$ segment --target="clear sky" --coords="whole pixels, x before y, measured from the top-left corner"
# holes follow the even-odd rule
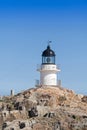
[[[48,40],[52,40],[51,47],[55,52],[56,54],[56,64],[60,64],[61,72],[57,77],[62,80],[62,86],[69,89],[73,89],[75,92],[80,93],[87,94],[87,38],[87,0],[0,0],[0,95],[10,94],[10,89],[14,89],[16,93],[21,91],[35,86],[35,80],[39,78],[39,74],[36,70],[37,64],[41,64],[41,55],[43,50],[46,49]]]

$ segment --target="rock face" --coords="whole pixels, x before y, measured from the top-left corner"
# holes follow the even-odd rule
[[[78,95],[76,94],[71,90],[66,89],[62,88],[54,87],[50,86],[52,87],[35,88],[27,90],[12,97],[3,97],[3,99],[4,100],[0,101],[0,130],[22,130],[20,129],[27,130],[87,130],[87,97],[82,95]]]

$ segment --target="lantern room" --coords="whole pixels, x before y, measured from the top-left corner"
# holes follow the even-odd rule
[[[46,50],[43,51],[42,56],[42,65],[45,64],[55,64],[55,53],[52,49],[51,51],[50,45],[48,45]]]

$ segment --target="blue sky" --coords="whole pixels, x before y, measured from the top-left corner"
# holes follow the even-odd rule
[[[56,54],[56,64],[60,64],[61,72],[57,77],[62,80],[62,84],[64,88],[73,89],[75,92],[80,93],[87,94],[87,62],[86,58],[87,54],[87,1],[85,0],[0,0],[0,95],[9,94],[11,89],[14,89],[16,93],[21,91],[35,86],[35,80],[39,78],[39,74],[36,70],[37,64],[41,64],[41,57],[42,51],[46,48],[48,40],[52,40],[51,47],[55,52]]]

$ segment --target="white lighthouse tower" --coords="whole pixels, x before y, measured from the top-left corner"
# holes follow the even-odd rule
[[[37,69],[40,73],[40,86],[58,86],[58,84],[57,73],[61,70],[59,69],[58,69],[57,65],[55,63],[55,56],[56,56],[54,51],[52,49],[51,51],[50,45],[48,45],[46,50],[43,51],[42,56],[42,62],[41,66]]]

